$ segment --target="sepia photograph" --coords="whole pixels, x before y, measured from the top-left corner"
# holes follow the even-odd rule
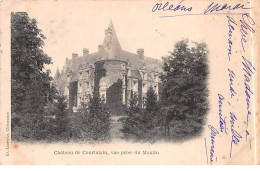
[[[235,1],[191,1],[185,0],[175,1],[132,1],[128,0],[118,1],[67,0],[63,1],[53,0],[17,1],[1,2],[1,28],[1,107],[0,134],[3,159],[0,159],[0,164],[111,164],[201,164],[205,165],[242,164],[259,164],[259,144],[256,140],[259,136],[259,123],[257,90],[258,52],[259,39],[256,39],[259,30],[256,19],[259,15],[256,6],[260,4],[242,0]]]
[[[44,42],[48,40],[42,31],[37,25],[37,20],[29,17],[26,12],[11,13],[11,51],[12,83],[11,87],[12,105],[12,140],[34,142],[40,141],[47,142],[75,142],[79,141],[98,142],[109,142],[120,139],[127,141],[143,141],[153,143],[160,141],[181,141],[201,134],[209,106],[207,82],[208,76],[208,52],[206,43],[191,42],[187,39],[179,40],[169,51],[167,56],[160,58],[145,57],[144,48],[138,48],[134,54],[121,48],[112,20],[108,21],[109,23],[103,34],[104,38],[103,43],[97,46],[97,52],[90,53],[88,48],[82,48],[81,54],[72,53],[71,57],[64,57],[65,61],[61,69],[57,68],[53,77],[50,70],[46,69],[48,65],[55,65],[50,56],[43,51]]]

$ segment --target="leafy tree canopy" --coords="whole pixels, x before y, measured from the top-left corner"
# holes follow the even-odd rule
[[[180,130],[176,134],[184,136],[193,133],[200,131],[208,109],[208,92],[207,85],[208,71],[207,58],[208,52],[207,47],[205,43],[192,43],[195,45],[193,47],[189,47],[188,39],[177,42],[174,49],[169,56],[163,58],[164,64],[163,66],[164,72],[161,76],[161,79],[163,84],[162,99],[162,103],[168,108],[167,119],[169,123],[173,119],[177,124],[173,124],[176,130]],[[183,122],[177,122],[178,120]],[[179,125],[180,127],[176,126]]]
[[[153,112],[157,112],[159,109],[157,99],[157,95],[152,87],[150,86],[146,94],[145,103],[146,111],[150,113]]]
[[[42,109],[46,102],[47,98],[51,98],[54,90],[55,89],[51,88],[50,81],[53,79],[49,76],[50,72],[43,67],[46,65],[51,64],[51,58],[44,53],[42,49],[44,45],[44,39],[46,39],[42,32],[37,26],[37,20],[29,18],[27,13],[23,12],[17,12],[11,14],[11,62],[12,70],[11,68],[12,91],[12,111],[14,112],[23,110],[24,103],[26,103],[27,107],[31,106],[35,106],[34,109],[38,108]],[[38,105],[33,102],[38,100]]]

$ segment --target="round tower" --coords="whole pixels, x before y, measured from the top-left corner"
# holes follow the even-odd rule
[[[98,92],[99,97],[104,100],[105,103],[108,104],[109,108],[120,111],[120,108],[125,104],[126,100],[126,94],[127,86],[126,88],[127,72],[127,63],[126,61],[111,59],[106,59],[108,60],[103,60],[95,62],[95,78],[94,91]]]

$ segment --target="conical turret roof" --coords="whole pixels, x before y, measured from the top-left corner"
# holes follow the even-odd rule
[[[103,43],[103,45],[100,51],[101,53],[102,59],[119,59],[121,55],[122,51],[120,44],[118,39],[113,25],[112,21],[111,19],[108,27],[109,28],[105,30],[105,37]]]

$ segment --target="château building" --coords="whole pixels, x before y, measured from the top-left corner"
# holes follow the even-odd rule
[[[83,48],[83,52],[82,57],[75,53],[73,53],[71,59],[66,58],[65,64],[61,71],[61,72],[57,69],[53,82],[59,91],[68,97],[69,108],[76,110],[80,105],[82,101],[86,100],[90,96],[92,96],[94,91],[99,92],[99,95],[104,101],[109,106],[114,109],[118,109],[123,105],[127,105],[132,94],[136,95],[139,105],[144,106],[144,102],[147,90],[151,85],[159,97],[159,93],[161,65],[161,61],[156,59],[144,56],[144,49],[138,49],[136,54],[124,51],[121,47],[111,20],[109,26],[105,31],[105,38],[102,45],[98,45],[98,51],[90,54],[88,48]]]

